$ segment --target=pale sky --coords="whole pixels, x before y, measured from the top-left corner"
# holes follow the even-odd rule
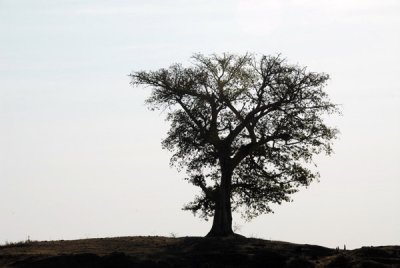
[[[164,68],[175,62],[188,63],[191,55],[198,52],[206,54],[226,52],[239,53],[282,54],[289,62],[306,66],[312,71],[329,73],[331,77],[327,89],[333,102],[341,104],[343,115],[329,118],[330,124],[339,128],[341,133],[334,146],[335,154],[330,157],[320,155],[316,159],[321,176],[319,181],[293,195],[294,202],[274,207],[276,213],[261,216],[247,223],[234,214],[234,223],[238,232],[248,236],[293,242],[353,248],[362,246],[400,244],[400,72],[400,0],[195,0],[191,1],[167,0],[134,1],[76,0],[0,0],[0,243],[30,239],[39,240],[75,239],[93,237],[152,235],[203,236],[212,225],[181,210],[183,204],[190,201],[199,190],[183,181],[184,175],[169,166],[170,153],[161,149],[160,142],[169,128],[162,113],[149,111],[143,104],[149,90],[130,87],[128,75],[131,71]]]

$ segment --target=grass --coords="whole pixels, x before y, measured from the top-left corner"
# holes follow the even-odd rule
[[[5,241],[4,244],[0,244],[0,248],[7,247],[12,247],[25,246],[30,245],[34,243],[38,243],[40,241],[32,240],[29,237],[25,240],[17,241],[15,242]]]
[[[400,246],[377,247],[343,251],[318,246],[297,244],[286,242],[240,237],[215,238],[203,237],[172,237],[178,235],[171,232],[170,237],[150,236],[120,237],[54,241],[33,241],[29,239],[17,242],[8,242],[0,248],[0,267],[17,267],[21,266],[28,267],[266,267],[331,267],[339,267],[353,267],[359,265],[371,265],[367,267],[400,267]]]

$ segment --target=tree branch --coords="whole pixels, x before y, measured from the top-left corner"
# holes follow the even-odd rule
[[[233,141],[236,136],[245,128],[248,127],[252,127],[248,124],[252,123],[255,124],[254,120],[257,121],[261,118],[269,113],[274,110],[277,110],[283,102],[284,101],[280,100],[279,101],[272,103],[264,105],[254,109],[247,114],[241,122],[241,123],[236,126],[230,134],[226,137],[225,142],[229,144]],[[261,117],[256,117],[255,115],[260,112],[263,112]]]

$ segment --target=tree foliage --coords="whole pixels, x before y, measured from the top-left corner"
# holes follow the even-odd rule
[[[332,152],[331,143],[338,133],[337,129],[327,126],[324,122],[324,116],[338,112],[337,106],[331,103],[324,88],[329,77],[323,73],[309,72],[306,68],[290,64],[279,56],[259,56],[251,54],[239,55],[229,54],[205,56],[200,54],[194,54],[190,68],[175,64],[166,69],[134,72],[131,76],[133,86],[144,85],[151,87],[151,94],[146,102],[152,109],[162,109],[167,111],[167,119],[171,124],[170,130],[162,143],[162,147],[173,152],[171,163],[186,171],[188,182],[201,188],[201,194],[184,207],[206,218],[214,215],[222,182],[221,177],[224,170],[228,172],[230,181],[227,185],[233,210],[239,209],[245,217],[252,218],[262,213],[271,212],[270,204],[290,201],[290,195],[297,191],[300,186],[306,186],[319,177],[318,173],[311,168],[313,156],[322,152],[328,154]]]

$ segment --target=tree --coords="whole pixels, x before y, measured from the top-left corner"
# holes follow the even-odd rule
[[[180,64],[175,64],[166,69],[133,72],[130,76],[134,86],[144,85],[152,88],[151,95],[145,102],[153,109],[163,109],[167,111],[167,120],[171,122],[171,127],[166,138],[162,142],[162,147],[173,152],[171,163],[186,171],[188,181],[201,189],[201,194],[195,197],[194,201],[183,207],[195,213],[200,212],[202,217],[207,218],[213,216],[213,225],[207,236],[223,236],[232,235],[232,211],[240,210],[244,216],[250,219],[262,213],[272,212],[269,204],[290,201],[290,195],[298,191],[299,186],[306,186],[319,177],[319,173],[311,169],[313,155],[323,152],[331,154],[331,142],[339,131],[323,123],[323,116],[338,112],[338,107],[330,102],[326,93],[323,89],[328,79],[328,74],[309,72],[305,68],[289,64],[279,56],[258,56],[251,54],[239,55],[227,54],[206,56],[196,53],[192,58],[192,66],[184,67]]]

